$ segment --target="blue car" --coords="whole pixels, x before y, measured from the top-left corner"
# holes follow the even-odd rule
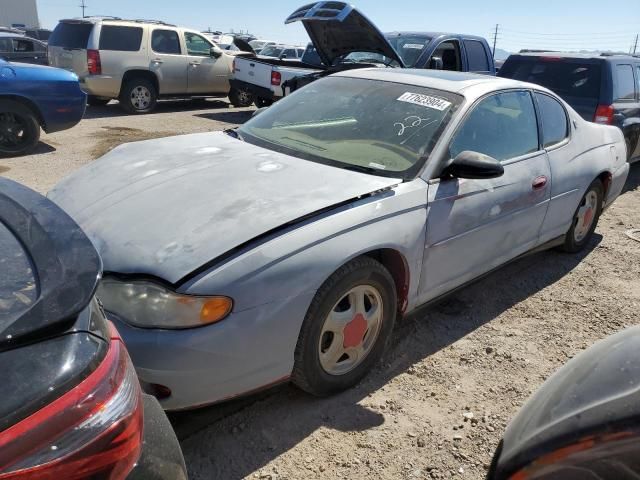
[[[43,66],[8,62],[0,59],[0,156],[15,156],[27,153],[37,145],[40,137],[40,128],[49,133],[72,128],[83,118],[86,105],[86,95],[79,87],[78,77],[73,73],[60,69]]]

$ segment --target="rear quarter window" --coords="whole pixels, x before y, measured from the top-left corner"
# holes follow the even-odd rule
[[[616,101],[627,101],[635,99],[635,83],[632,66],[629,64],[620,64],[615,66],[615,81],[616,89],[614,97]]]
[[[568,137],[569,132],[568,121],[565,109],[557,100],[548,95],[540,93],[534,93],[538,104],[540,116],[542,121],[543,145],[546,148],[552,146],[561,142]]]
[[[50,46],[61,47],[71,49],[86,49],[90,35],[94,26],[92,23],[73,23],[61,22],[56,27],[51,35],[48,43]]]
[[[490,70],[489,63],[486,50],[484,46],[480,41],[470,40],[464,40],[464,44],[467,54],[469,67],[469,71],[476,72],[485,72]]]
[[[117,26],[111,25],[103,25],[101,30],[99,46],[99,50],[126,51],[130,51],[131,52],[140,50],[143,32],[143,29],[138,27]]]

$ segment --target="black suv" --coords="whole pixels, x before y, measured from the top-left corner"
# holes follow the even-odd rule
[[[623,130],[627,144],[628,156],[629,161],[640,160],[640,57],[624,55],[585,55],[570,53],[524,53],[511,55],[500,69],[499,76],[538,84],[550,89],[560,96],[584,118],[593,122],[619,126]]]

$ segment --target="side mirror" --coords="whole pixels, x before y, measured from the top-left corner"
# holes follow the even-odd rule
[[[214,58],[219,58],[221,57],[223,53],[222,51],[219,47],[215,47],[215,46],[210,49],[210,56]]]
[[[429,69],[438,70],[443,70],[444,66],[442,58],[434,56],[430,59],[429,64]]]
[[[443,175],[450,175],[457,178],[476,179],[488,179],[501,177],[504,173],[504,168],[499,161],[489,156],[478,152],[468,151],[463,151],[453,159],[449,165],[445,169]]]
[[[260,108],[259,108],[253,112],[251,117],[253,118],[257,116],[261,113],[268,109],[270,107],[262,107]]]

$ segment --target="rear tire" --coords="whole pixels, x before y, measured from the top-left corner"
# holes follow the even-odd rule
[[[381,358],[392,332],[397,311],[397,300],[395,284],[390,274],[382,264],[372,258],[364,256],[355,259],[340,268],[326,280],[316,294],[305,317],[296,347],[292,380],[300,389],[317,396],[325,396],[345,390],[357,384]]]
[[[91,95],[89,95],[87,99],[87,104],[90,106],[105,106],[109,103],[111,99],[98,97]]]
[[[124,85],[119,98],[120,104],[128,113],[137,114],[144,114],[152,112],[155,108],[157,103],[158,93],[153,83],[145,78],[135,78],[130,80]]]
[[[232,86],[228,96],[231,103],[234,107],[249,107],[254,101],[254,95],[247,90],[240,90]]]
[[[35,113],[28,107],[18,102],[10,100],[0,100],[0,156],[15,156],[27,154],[37,146],[40,136],[40,123]]]
[[[604,186],[600,180],[596,179],[591,183],[581,201],[574,215],[572,225],[565,237],[564,245],[560,247],[562,251],[569,253],[577,253],[584,249],[590,241],[597,226],[602,211],[604,195]]]

